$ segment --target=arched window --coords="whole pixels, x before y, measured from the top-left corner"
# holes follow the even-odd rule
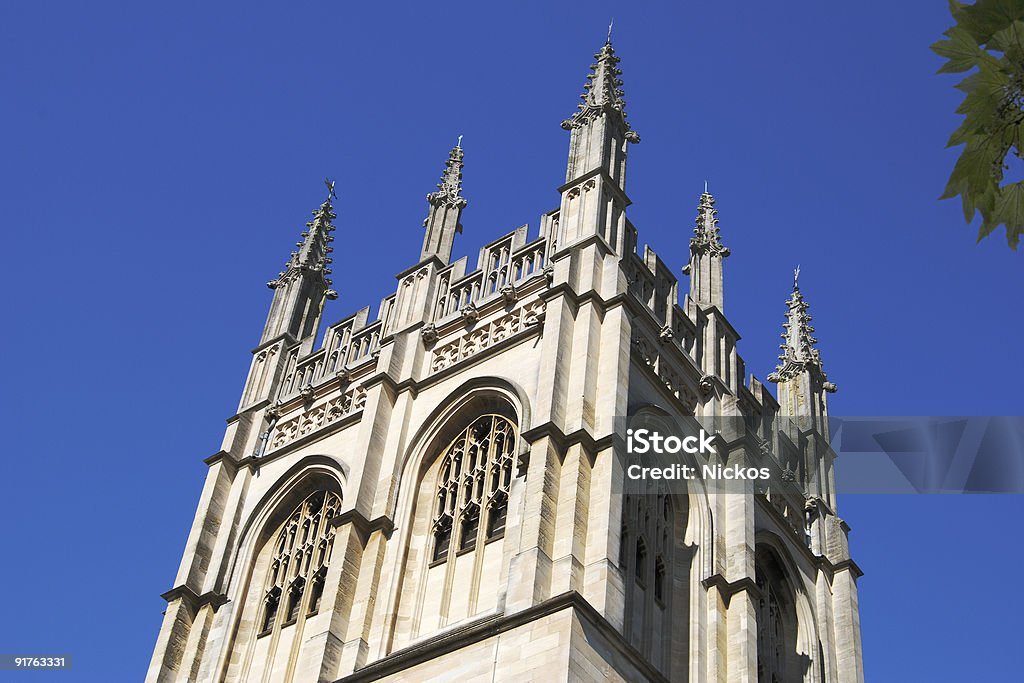
[[[623,512],[619,554],[619,564],[625,578],[627,598],[625,632],[628,640],[663,671],[668,672],[671,652],[667,644],[670,640],[672,625],[672,575],[674,538],[672,502],[664,490],[625,495],[623,499]],[[679,596],[684,602],[687,596]]]
[[[759,592],[757,608],[757,661],[758,683],[785,683],[796,675],[796,616],[792,594],[784,570],[774,554],[770,551],[758,549],[755,562],[755,582]]]
[[[512,477],[516,444],[516,430],[512,422],[499,414],[480,416],[454,439],[443,454],[438,479],[432,524],[433,538],[432,561],[437,563],[449,560],[453,536],[456,540],[456,553],[468,552],[503,535],[507,518],[508,495]]]
[[[274,537],[274,553],[267,579],[261,624],[261,635],[271,632],[275,626],[284,600],[282,628],[294,623],[301,615],[312,615],[318,611],[324,588],[324,581],[334,539],[334,528],[329,522],[337,515],[341,501],[339,495],[319,490],[307,497],[291,514]]]
[[[758,607],[758,632],[757,636],[758,672],[758,683],[780,683],[785,680],[785,662],[783,645],[784,639],[784,629],[781,616],[782,612],[777,593],[774,587],[768,583],[763,571],[759,568],[756,573],[756,583],[761,592]]]

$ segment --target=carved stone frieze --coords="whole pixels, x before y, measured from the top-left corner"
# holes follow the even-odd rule
[[[273,430],[270,442],[272,448],[277,448],[330,424],[347,415],[363,408],[366,400],[366,391],[364,387],[357,386],[330,400],[317,406],[311,407],[302,414],[278,424]]]
[[[453,340],[434,349],[431,364],[431,372],[437,372],[458,363],[495,344],[521,331],[529,326],[538,324],[543,320],[546,302],[538,299],[527,305],[521,306],[470,331]]]

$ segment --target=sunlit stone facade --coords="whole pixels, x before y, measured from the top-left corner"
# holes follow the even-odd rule
[[[739,336],[724,315],[723,247],[713,196],[701,193],[690,248],[687,293],[627,218],[627,150],[640,139],[625,118],[617,58],[609,41],[596,56],[578,112],[561,124],[569,133],[569,159],[559,207],[484,247],[475,263],[450,259],[466,201],[462,194],[463,148],[452,149],[437,190],[430,194],[420,261],[406,270],[371,320],[368,307],[326,327],[315,349],[324,299],[335,297],[329,277],[335,219],[331,194],[318,210],[273,288],[271,310],[220,451],[206,460],[209,472],[160,631],[147,681],[702,681],[863,682],[856,581],[860,573],[848,554],[847,526],[836,514],[832,453],[827,446],[827,381],[797,283],[788,305],[776,397],[746,372],[736,347]],[[750,430],[716,437],[723,462],[768,462],[784,475],[764,494],[715,494],[695,483],[686,491],[644,496],[623,495],[620,420],[646,412],[672,418],[741,417]]]

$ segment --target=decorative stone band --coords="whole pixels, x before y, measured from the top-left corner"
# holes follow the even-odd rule
[[[434,349],[430,368],[432,372],[438,372],[458,363],[491,346],[531,326],[540,324],[544,320],[546,302],[542,300],[535,300],[491,321],[473,328],[452,341]]]
[[[360,385],[352,388],[320,405],[311,407],[298,416],[280,423],[274,428],[270,441],[270,449],[276,449],[312,432],[337,421],[343,417],[362,409],[365,405],[366,399],[366,389]]]

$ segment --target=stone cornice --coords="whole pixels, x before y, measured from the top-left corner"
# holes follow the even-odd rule
[[[556,189],[560,194],[582,183],[591,178],[599,176],[604,182],[605,185],[611,188],[618,199],[623,203],[624,207],[628,207],[632,203],[626,194],[610,176],[604,167],[598,167],[576,177]]]
[[[555,442],[562,451],[573,445],[580,444],[591,454],[595,454],[602,450],[612,447],[616,435],[610,434],[595,439],[586,429],[581,428],[567,434],[552,422],[549,421],[522,432],[521,437],[528,443],[532,443],[546,437]]]
[[[226,419],[226,423],[230,425],[231,424],[238,421],[242,416],[251,414],[271,404],[270,398],[265,398],[247,405],[241,410]]]
[[[732,582],[728,581],[721,573],[716,573],[701,581],[702,584],[706,589],[717,588],[727,607],[732,597],[739,592],[750,591],[755,598],[760,596],[760,589],[756,586],[756,582],[749,577],[744,577]]]
[[[379,531],[383,533],[385,537],[390,538],[394,530],[394,525],[393,520],[385,516],[381,516],[377,517],[372,520],[368,520],[364,515],[356,510],[352,509],[340,514],[331,519],[329,523],[335,527],[340,527],[351,524],[364,538],[368,537],[372,532]]]
[[[576,591],[569,591],[512,614],[496,614],[479,619],[434,636],[395,652],[380,660],[371,663],[356,672],[336,681],[336,683],[360,683],[377,680],[409,669],[419,664],[445,655],[567,609],[574,610],[578,616],[590,623],[604,638],[617,645],[617,651],[649,681],[656,683],[668,683],[668,679],[653,666],[631,645],[625,640],[620,632]]]
[[[160,595],[160,597],[169,603],[175,600],[180,599],[189,605],[193,612],[208,604],[212,606],[215,612],[222,605],[228,602],[227,596],[223,594],[212,591],[199,595],[187,585],[179,585]]]
[[[605,255],[617,254],[615,250],[600,234],[595,233],[564,245],[556,245],[556,250],[551,255],[551,260],[557,260],[563,258],[571,252],[576,251],[583,247],[594,245],[603,251]]]
[[[395,279],[400,279],[412,274],[417,271],[430,265],[433,263],[438,271],[450,265],[445,263],[435,254],[431,254],[416,264],[409,267],[395,275]]]
[[[227,451],[221,450],[203,460],[204,463],[211,467],[218,463],[222,463],[228,470],[232,476],[238,471],[240,463]]]
[[[283,342],[282,346],[286,349],[291,348],[300,342],[289,333],[285,332],[262,343],[252,349],[251,353],[255,354],[279,342]]]

